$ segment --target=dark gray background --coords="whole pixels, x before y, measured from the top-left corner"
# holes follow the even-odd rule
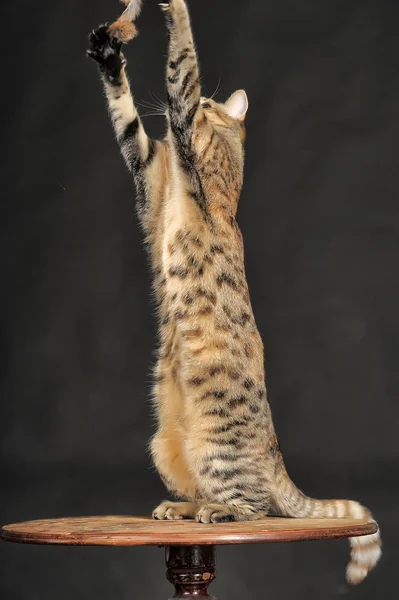
[[[246,263],[254,309],[266,349],[269,397],[289,472],[300,488],[318,497],[354,497],[371,508],[381,525],[386,551],[380,566],[360,587],[349,591],[342,578],[349,551],[345,541],[222,548],[219,552],[219,574],[212,591],[222,600],[266,598],[314,600],[346,596],[371,600],[396,597],[399,523],[397,512],[398,468],[399,240],[399,5],[396,0],[192,0],[190,4],[206,93],[211,94],[221,78],[220,100],[242,86],[249,96],[246,178],[238,217],[246,242]],[[147,513],[166,495],[145,451],[153,426],[148,398],[155,337],[154,306],[149,303],[149,279],[141,235],[133,211],[134,191],[111,132],[96,69],[85,57],[86,34],[95,25],[118,16],[117,0],[76,0],[29,2],[3,3],[1,49],[3,157],[1,163],[1,462],[0,521],[93,514]],[[163,551],[155,548],[118,549],[34,547],[0,543],[0,598],[6,600],[167,598],[171,590],[164,578]],[[139,102],[151,101],[150,91],[162,98],[166,42],[163,18],[154,0],[146,0],[137,38],[127,49],[132,87]],[[161,135],[164,125],[160,116],[145,119],[150,134]]]

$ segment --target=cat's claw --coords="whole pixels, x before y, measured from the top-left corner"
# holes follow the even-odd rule
[[[104,24],[96,29],[93,29],[89,36],[89,47],[86,52],[87,56],[97,62],[101,70],[110,81],[114,82],[118,80],[122,68],[127,62],[125,58],[121,52],[122,42],[114,36],[110,35],[108,31],[108,24]]]
[[[160,8],[165,12],[167,12],[170,8],[170,4],[168,3],[159,3]]]

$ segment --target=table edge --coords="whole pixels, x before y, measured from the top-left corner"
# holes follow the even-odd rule
[[[373,534],[379,530],[375,521],[369,521],[358,526],[352,525],[327,529],[323,531],[318,530],[308,531],[288,529],[261,533],[257,532],[245,534],[228,533],[215,535],[214,533],[204,531],[194,540],[192,534],[177,533],[175,537],[167,534],[157,536],[143,533],[139,535],[114,532],[108,536],[104,533],[80,534],[74,533],[67,537],[63,535],[41,533],[40,535],[25,533],[21,534],[7,530],[11,525],[2,527],[0,531],[0,539],[7,542],[44,545],[85,546],[174,546],[215,545],[230,545],[303,541],[316,541],[357,537]]]

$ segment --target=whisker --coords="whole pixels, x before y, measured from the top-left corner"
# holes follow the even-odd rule
[[[143,114],[143,119],[144,117],[153,116],[165,116],[165,113],[163,112],[150,112]]]
[[[155,103],[159,106],[165,109],[167,108],[167,104],[154,94],[155,93],[150,92],[150,94]]]
[[[139,102],[135,101],[136,104],[145,108],[157,109],[161,107],[159,106],[154,104],[146,101],[143,101]]]
[[[149,109],[153,111],[159,111],[159,115],[160,114],[166,115],[165,114],[168,109],[167,104],[163,102],[158,98],[151,93],[151,91],[149,92],[151,96],[153,101],[151,102],[142,99],[140,102],[136,100],[135,101],[136,105],[147,109]]]
[[[148,108],[148,105],[146,103],[142,102],[140,102],[135,99],[134,102],[135,105],[145,108]]]
[[[221,83],[221,74],[219,69],[219,74],[218,83],[215,90],[210,98],[210,99],[214,99],[214,98],[216,95],[220,90],[222,86]]]

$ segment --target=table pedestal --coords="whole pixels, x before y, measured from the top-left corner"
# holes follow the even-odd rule
[[[215,577],[215,546],[211,545],[207,546],[194,545],[192,546],[166,546],[166,554],[167,576],[168,580],[175,586],[176,591],[173,599],[206,598],[212,600],[216,600],[214,596],[209,595],[208,591],[208,587]]]

